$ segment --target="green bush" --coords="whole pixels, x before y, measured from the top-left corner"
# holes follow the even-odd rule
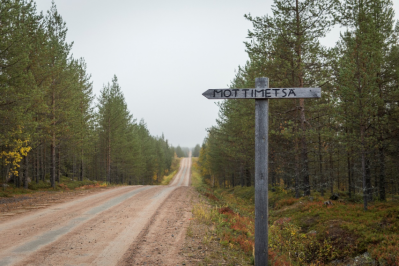
[[[0,192],[0,197],[10,197],[10,195],[6,192]]]
[[[40,181],[37,183],[34,181],[32,181],[28,186],[29,189],[33,190],[46,189],[51,188],[51,183],[47,183],[47,182]]]

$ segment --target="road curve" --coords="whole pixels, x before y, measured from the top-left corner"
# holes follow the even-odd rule
[[[138,237],[143,237],[144,231],[148,232],[157,215],[167,219],[168,212],[167,208],[171,208],[175,205],[186,201],[184,193],[185,189],[190,183],[190,176],[191,158],[183,158],[178,173],[168,186],[132,186],[115,188],[64,203],[57,204],[50,207],[16,217],[0,223],[0,231],[3,241],[0,241],[0,266],[11,265],[116,265],[125,264],[129,261],[135,261],[135,257],[130,254],[133,245],[137,246]]]

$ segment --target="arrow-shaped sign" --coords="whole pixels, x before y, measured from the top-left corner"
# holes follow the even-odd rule
[[[294,98],[321,98],[321,88],[268,88],[264,89],[260,88],[254,89],[255,88],[245,89],[237,89],[233,88],[231,89],[210,89],[204,92],[202,95],[209,99],[265,99],[263,98],[270,99],[277,98],[275,99]]]

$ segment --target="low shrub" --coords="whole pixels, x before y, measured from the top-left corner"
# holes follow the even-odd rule
[[[28,184],[28,188],[32,190],[48,189],[51,188],[51,184],[46,182],[40,181],[37,183],[34,181],[32,181],[32,182]]]
[[[275,209],[280,209],[286,206],[290,206],[294,204],[300,200],[293,198],[286,198],[288,199],[283,199],[279,201],[275,204]]]
[[[376,244],[370,244],[368,250],[369,250],[372,257],[378,261],[379,265],[383,266],[387,265],[392,266],[398,266],[399,264],[399,236],[398,234],[394,234],[392,235],[388,235],[384,237],[382,241]]]
[[[290,218],[281,218],[273,223],[273,224],[269,229],[269,246],[276,254],[280,254],[282,255],[287,254],[292,261],[296,261],[300,264],[308,264],[310,263],[323,264],[339,257],[338,253],[330,239],[327,238],[322,240],[318,240],[315,234],[307,234],[301,233],[301,228],[292,223]]]

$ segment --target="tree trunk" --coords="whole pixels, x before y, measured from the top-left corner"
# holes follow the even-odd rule
[[[53,88],[52,99],[52,116],[53,124],[52,133],[51,152],[51,163],[52,161],[51,168],[51,184],[54,189],[55,189],[56,167],[56,152],[55,154],[56,144],[55,125],[55,92]]]
[[[320,176],[321,192],[321,196],[324,196],[324,179],[322,165],[322,159],[323,161],[322,154],[321,139],[321,135],[319,131],[318,136],[318,140],[319,158],[319,168]]]
[[[310,193],[309,172],[308,161],[308,151],[306,139],[305,133],[306,135],[305,115],[304,108],[304,99],[300,99],[301,117],[301,124],[302,134],[301,138],[302,154],[302,167],[303,177],[304,195],[309,197]]]
[[[223,188],[225,188],[226,182],[226,174],[223,174]]]
[[[79,176],[80,181],[83,181],[84,174],[83,171],[83,159],[81,159],[80,168],[80,178]]]
[[[45,182],[46,174],[46,162],[47,164],[46,159],[46,142],[44,142],[43,148],[42,153],[43,151],[42,162],[42,181]]]
[[[380,165],[379,180],[379,196],[381,201],[386,201],[385,186],[385,160],[384,149],[385,148],[381,147],[379,149],[379,161]]]
[[[299,167],[300,169],[299,163],[299,159],[298,154],[299,150],[299,146],[298,142],[299,142],[296,138],[296,144],[295,161],[295,194],[295,198],[297,198],[297,200],[300,196],[300,172]]]
[[[348,194],[349,198],[352,198],[352,185],[351,181],[352,183],[351,173],[351,169],[350,154],[348,150],[347,155],[347,167],[348,183]]]
[[[360,129],[361,141],[361,156],[362,172],[363,190],[364,209],[364,211],[367,211],[367,203],[368,199],[367,194],[366,175],[366,163],[365,144],[365,129],[363,125],[362,125]]]
[[[109,129],[108,135],[108,139],[107,156],[107,182],[110,183],[111,181],[111,166],[110,168],[111,161],[110,163],[111,157],[110,159],[111,151],[111,146],[110,141],[111,143],[110,136],[110,120],[108,120],[108,126],[109,124],[108,131]],[[151,180],[153,179],[151,176]]]
[[[55,134],[56,133],[53,133],[51,145],[51,176],[51,185],[55,190],[55,186],[56,168],[56,151],[55,153],[56,146],[55,141],[56,143]]]
[[[8,179],[9,175],[11,164],[8,164],[6,168],[5,182],[3,181],[5,183],[7,183],[9,178]],[[4,186],[3,186],[3,190],[4,192],[6,187]]]
[[[82,145],[81,152],[81,167],[80,176],[80,180],[83,181],[84,173],[84,164],[83,151],[83,147]]]
[[[373,199],[371,184],[371,171],[370,160],[366,155],[366,193],[368,201],[369,202],[371,202]]]
[[[251,185],[251,176],[250,169],[247,167],[246,166],[246,171],[247,187],[250,187]]]
[[[243,172],[243,166],[241,163],[240,169],[240,173],[241,183],[241,187],[244,187],[245,185],[245,180]]]
[[[306,128],[305,105],[305,99],[299,99],[300,113],[301,131],[302,129],[301,136],[301,146],[302,150],[301,152],[303,180],[304,192],[305,197],[310,195],[309,165],[308,167],[308,150],[306,136]],[[302,54],[301,45],[302,31],[300,28],[301,23],[300,18],[299,2],[300,1],[296,0],[296,5],[295,9],[296,15],[296,25],[297,27],[296,32],[297,42],[295,46],[297,57],[297,75],[299,83],[299,87],[303,88],[304,82],[303,78],[302,59]]]
[[[72,172],[72,180],[76,179],[75,178],[75,176],[76,168],[75,170],[76,166],[76,156],[74,153],[73,158],[73,162],[72,162],[73,164],[72,169],[73,167]]]
[[[60,158],[60,148],[57,149],[58,153],[58,163],[57,174],[56,178],[57,176],[57,181],[59,184],[60,180],[60,173],[61,175],[60,170],[61,161]]]
[[[29,163],[28,156],[29,155],[25,156],[24,161],[24,174],[23,185],[24,189],[28,189],[28,187],[29,179],[28,181],[29,175]]]
[[[332,195],[334,192],[334,174],[333,176],[334,172],[333,170],[334,168],[333,163],[333,159],[332,157],[333,149],[330,153],[330,170],[331,168],[330,175],[330,191]]]
[[[40,165],[39,162],[40,164],[39,157],[39,149],[40,151],[39,147],[41,146],[39,146],[36,151],[36,183],[40,182],[39,181],[39,172],[40,174],[39,169]]]
[[[337,163],[338,163],[337,168],[337,188],[339,192],[340,190],[340,151],[339,153],[340,149],[338,147],[337,153],[338,151],[337,158],[338,158]]]
[[[21,166],[18,172],[18,176],[14,176],[14,181],[15,179],[14,183],[17,188],[20,188],[21,183],[21,179],[23,179],[23,162],[22,162]]]

